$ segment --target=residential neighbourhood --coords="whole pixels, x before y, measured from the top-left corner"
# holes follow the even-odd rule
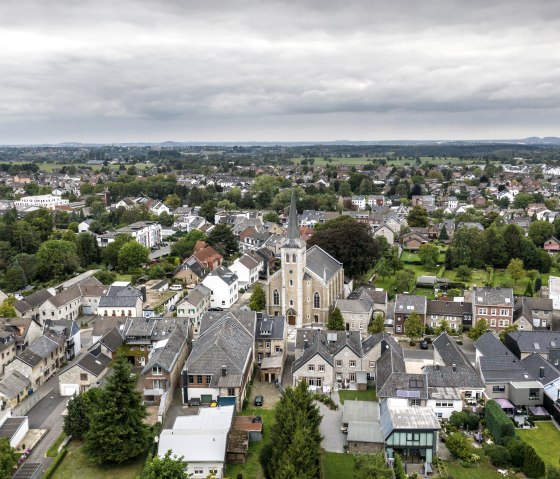
[[[172,179],[167,171],[143,171],[143,182],[170,182],[164,195],[148,188],[135,195],[114,187],[114,165],[76,173],[30,172],[28,181],[45,189],[59,179],[51,194],[29,195],[4,171],[0,180],[14,192],[14,199],[1,200],[0,228],[16,220],[28,233],[26,250],[16,235],[6,237],[8,252],[0,266],[2,317],[0,321],[0,399],[3,411],[9,411],[5,435],[16,450],[33,449],[21,464],[45,469],[54,461],[44,453],[61,435],[65,423],[61,413],[56,425],[39,415],[47,403],[55,411],[90,391],[110,388],[118,367],[128,368],[131,383],[146,414],[145,425],[162,424],[154,454],[183,456],[192,478],[261,477],[245,471],[262,471],[255,449],[269,442],[277,405],[303,384],[321,418],[322,456],[316,460],[382,453],[390,467],[402,460],[409,474],[441,474],[461,465],[448,439],[460,429],[456,418],[474,414],[479,442],[465,430],[474,450],[482,453],[481,442],[494,440],[479,424],[494,401],[524,436],[539,432],[535,420],[560,421],[560,282],[557,172],[523,159],[532,171],[523,177],[510,163],[447,163],[444,169],[426,162],[404,164],[313,162],[301,159],[271,168],[263,164],[257,175],[242,175],[253,167],[239,166],[238,177],[216,170],[203,175],[182,168]],[[482,456],[485,472],[501,475],[489,456]],[[85,440],[71,438],[68,451],[81,451]],[[50,228],[43,238],[36,225],[50,217]],[[54,201],[59,190],[73,201]],[[69,453],[60,468],[71,467],[73,455]],[[203,201],[196,199],[201,190],[213,192]],[[276,191],[265,204],[267,187]],[[103,188],[90,188],[99,179]]]

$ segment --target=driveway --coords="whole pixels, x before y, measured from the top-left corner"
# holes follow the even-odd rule
[[[320,432],[323,438],[322,443],[322,447],[328,452],[335,452],[340,453],[344,452],[344,447],[347,443],[346,436],[341,432],[342,418],[342,409],[337,392],[333,392],[332,398],[339,407],[336,411],[331,410],[322,403],[316,402],[320,410],[321,415],[323,416],[320,427]]]

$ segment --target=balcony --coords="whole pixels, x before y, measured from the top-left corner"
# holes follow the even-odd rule
[[[148,396],[162,396],[164,392],[164,389],[160,388],[155,388],[151,389],[145,389],[143,390],[143,394],[145,397]]]

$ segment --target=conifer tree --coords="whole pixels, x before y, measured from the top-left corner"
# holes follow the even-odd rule
[[[131,367],[124,357],[120,357],[113,363],[113,371],[99,396],[99,406],[92,408],[89,415],[90,429],[86,435],[85,452],[95,463],[123,463],[144,453],[148,444],[149,436],[149,429],[143,421],[148,416],[140,394],[135,388],[136,384],[135,376],[131,376]]]
[[[328,320],[327,328],[330,330],[345,330],[344,320],[340,310],[338,307],[335,307],[331,313]]]

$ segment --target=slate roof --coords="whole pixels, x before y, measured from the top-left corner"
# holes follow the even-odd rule
[[[201,284],[192,289],[189,293],[181,302],[182,303],[187,302],[196,307],[207,297],[210,297],[211,293],[211,290],[205,286]]]
[[[426,314],[427,297],[423,296],[414,295],[406,294],[397,294],[395,300],[395,305],[394,309],[395,313],[402,313],[409,314],[415,311],[421,315]]]
[[[135,307],[138,299],[142,297],[142,292],[130,286],[110,286],[105,296],[101,296],[98,307]]]
[[[484,356],[502,355],[506,355],[510,352],[508,348],[491,332],[487,330],[474,344],[476,349]]]
[[[62,331],[66,338],[71,338],[77,334],[80,330],[79,326],[75,320],[46,320],[45,325],[48,330],[55,331]]]
[[[550,349],[554,350],[560,348],[560,332],[544,331],[516,331],[508,334],[507,333],[505,343],[519,358],[521,354],[532,353],[546,354]]]
[[[207,272],[207,271],[203,264],[194,256],[190,256],[182,265],[178,266],[174,272],[176,275],[181,269],[186,270],[190,270],[200,278],[204,278]]]
[[[0,381],[0,393],[7,398],[10,399],[17,397],[17,395],[31,386],[31,381],[18,371],[14,370],[5,375]]]
[[[82,292],[79,286],[75,285],[51,297],[47,301],[51,302],[57,309],[65,305],[82,297]]]
[[[150,371],[153,366],[159,366],[168,373],[171,373],[187,343],[188,334],[185,328],[179,323],[168,338],[166,344],[162,347],[155,350],[141,373],[144,374]]]
[[[369,313],[373,305],[372,302],[364,298],[358,299],[338,299],[336,302],[336,306],[340,309],[341,313],[349,313],[358,314]]]
[[[271,339],[284,339],[285,320],[286,321],[284,316],[274,316],[264,315],[257,313],[256,329],[255,338],[257,340],[264,339],[262,340]]]
[[[444,363],[443,365],[451,366],[453,363],[457,366],[465,366],[472,367],[471,363],[457,343],[454,339],[450,337],[447,333],[443,332],[438,337],[434,339],[432,344]]]
[[[511,352],[507,355],[501,356],[484,356],[479,359],[479,366],[483,380],[488,383],[489,382],[525,381],[534,379],[533,378],[526,369],[518,358],[516,358]]]
[[[108,331],[100,340],[100,343],[112,352],[115,352],[118,348],[118,347],[124,343],[124,338],[116,327],[115,327]]]
[[[238,278],[236,274],[227,268],[223,266],[219,266],[210,272],[208,276],[217,276],[228,285],[234,284]]]
[[[360,331],[336,331],[314,330],[306,330],[306,333],[310,333],[310,337],[308,340],[308,347],[304,350],[302,355],[294,361],[292,368],[292,373],[296,371],[305,364],[314,356],[317,354],[321,355],[331,366],[334,360],[334,356],[346,347],[350,348],[358,357],[362,356]]]
[[[367,354],[370,350],[374,348],[379,342],[382,342],[382,352],[389,347],[393,349],[399,355],[403,358],[403,352],[401,347],[399,343],[395,340],[393,336],[385,332],[379,332],[371,335],[362,342],[362,349],[363,355]]]
[[[433,314],[438,315],[463,316],[464,313],[471,314],[472,312],[472,304],[469,302],[441,301],[439,300],[428,300],[427,303],[426,314],[429,315]]]
[[[513,290],[512,288],[475,288],[472,297],[473,305],[506,306],[513,307],[514,303]]]
[[[329,281],[335,274],[339,272],[343,265],[316,244],[306,251],[306,268],[313,273],[323,279],[325,272],[327,281]]]
[[[244,266],[250,270],[258,267],[259,263],[254,259],[250,256],[246,254],[245,254],[240,258],[238,259],[239,263],[240,263]]]
[[[534,353],[521,360],[521,362],[532,376],[543,385],[549,384],[559,378],[560,378],[560,371],[540,355],[535,353]],[[544,377],[541,377],[541,367],[543,367]]]
[[[112,360],[111,358],[101,353],[96,356],[94,354],[88,353],[81,358],[76,365],[80,367],[93,375],[97,377],[108,367]]]
[[[39,362],[48,356],[52,352],[56,350],[60,345],[64,343],[65,337],[63,336],[56,336],[51,333],[47,333],[38,338],[30,344],[28,348],[23,351],[16,359],[18,359],[32,367],[36,366]]]
[[[228,374],[239,375],[240,381],[236,386],[241,386],[245,365],[252,353],[254,341],[253,337],[241,323],[231,314],[226,314],[217,322],[194,341],[191,353],[186,361],[185,368],[189,374],[195,374],[212,375],[211,387],[216,387],[221,373],[222,365],[226,366]]]
[[[47,289],[43,289],[36,292],[28,296],[24,297],[24,299],[16,301],[13,306],[21,313],[24,313],[45,303],[52,295]]]

